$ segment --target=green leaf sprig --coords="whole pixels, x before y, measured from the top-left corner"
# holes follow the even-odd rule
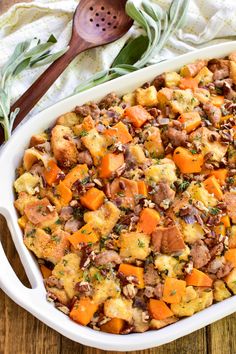
[[[126,13],[144,30],[145,34],[130,40],[123,48],[115,59],[112,65],[109,69],[97,73],[76,88],[75,93],[81,92],[92,87],[126,74],[130,73],[146,66],[154,56],[158,54],[175,31],[184,25],[189,3],[190,0],[173,0],[168,11],[166,12],[158,5],[145,0],[142,1],[140,9],[135,4],[135,0],[128,0],[126,4]]]
[[[28,40],[18,44],[10,58],[0,71],[0,125],[3,127],[5,140],[7,140],[10,138],[13,125],[15,119],[19,111],[18,107],[13,113],[10,109],[11,105],[11,89],[13,85],[14,79],[23,71],[27,69],[32,68],[39,67],[51,63],[57,59],[67,51],[67,48],[52,54],[50,53],[51,48],[57,41],[55,37],[52,34],[46,43],[41,43],[39,39]]]

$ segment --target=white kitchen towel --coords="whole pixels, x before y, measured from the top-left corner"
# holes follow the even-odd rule
[[[71,34],[72,20],[73,13],[80,0],[38,0],[30,3],[18,3],[10,9],[4,14],[0,16],[0,67],[3,65],[12,53],[15,47],[19,42],[36,37],[46,41],[52,33],[58,40],[54,50],[58,50],[67,46]],[[185,25],[172,36],[166,46],[160,54],[155,55],[150,62],[150,64],[156,63],[162,60],[176,56],[198,48],[224,41],[236,39],[236,0],[190,0],[190,4]],[[58,101],[72,94],[75,88],[82,82],[96,72],[109,67],[118,53],[130,36],[137,35],[140,30],[135,24],[131,29],[123,38],[109,45],[88,51],[79,55],[70,65],[36,106],[30,115],[34,114]],[[14,100],[18,98],[46,68],[33,69],[22,73],[13,88]],[[164,10],[169,7],[171,0],[149,0],[158,3]],[[138,4],[140,0],[136,0]]]

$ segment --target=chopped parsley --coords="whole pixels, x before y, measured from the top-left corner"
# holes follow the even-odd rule
[[[220,209],[216,207],[211,207],[213,208],[209,208],[209,210],[210,214],[214,215],[218,215],[221,210]]]
[[[197,154],[197,150],[193,149],[190,149],[190,151],[193,155],[196,154]]]
[[[46,232],[46,233],[51,235],[52,232],[50,227],[46,227],[42,229]]]
[[[182,180],[184,181],[180,183],[178,187],[178,190],[182,192],[184,191],[189,187],[190,183],[190,182],[186,180]]]
[[[175,289],[170,292],[170,296],[172,296],[176,294],[177,292]]]
[[[86,130],[82,130],[78,135],[80,136],[78,137],[84,137],[88,135],[88,132]]]
[[[138,239],[138,247],[143,248],[145,247],[145,244],[142,240]]]
[[[228,177],[227,179],[227,183],[231,185],[234,184],[234,177]]]
[[[82,185],[85,185],[90,181],[90,177],[88,176],[86,177],[80,181],[81,186]]]
[[[51,238],[51,240],[56,242],[57,244],[60,243],[60,239],[61,240],[59,236],[55,235],[52,235]]]
[[[124,191],[120,191],[116,193],[118,194],[117,195],[121,197],[124,197],[125,195]]]
[[[69,261],[64,259],[62,260],[63,266],[67,266],[68,262]]]
[[[26,237],[30,237],[34,238],[36,233],[36,229],[32,229],[32,230],[26,233]]]
[[[116,224],[114,228],[114,232],[117,234],[120,234],[122,230],[123,228],[124,230],[125,226],[121,224]]]
[[[99,273],[101,272],[96,272],[93,276],[95,280],[96,280],[100,282],[101,282],[103,278],[101,274]]]

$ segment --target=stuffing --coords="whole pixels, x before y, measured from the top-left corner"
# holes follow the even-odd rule
[[[162,181],[164,181],[170,184],[175,182],[177,180],[176,171],[176,167],[173,161],[169,159],[165,158],[158,161],[158,163],[151,166],[146,169],[144,173],[145,173],[146,179],[148,184],[152,184],[152,182],[158,183]]]
[[[120,248],[120,256],[123,258],[130,258],[134,259],[136,258],[141,260],[145,260],[148,255],[150,254],[151,250],[149,247],[150,240],[150,236],[140,232],[131,232],[125,233],[126,232],[122,233],[119,240]]]
[[[119,318],[124,320],[128,322],[132,322],[132,301],[121,297],[119,298],[109,299],[105,301],[104,306],[104,312],[105,316],[112,318]]]
[[[158,103],[157,96],[157,92],[155,86],[151,86],[145,89],[141,88],[140,88],[136,90],[136,100],[139,105],[146,106],[153,106],[157,104]]]
[[[32,175],[32,174],[27,172],[23,174],[14,182],[14,186],[17,193],[24,192],[29,193],[27,194],[34,195],[35,193],[35,187],[39,184],[40,180],[39,176]]]
[[[77,162],[78,154],[75,141],[73,139],[73,133],[71,129],[69,127],[61,125],[57,125],[52,129],[51,136],[51,143],[54,156],[60,166],[65,167],[72,167]]]

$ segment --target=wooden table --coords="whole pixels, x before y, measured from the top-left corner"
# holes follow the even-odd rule
[[[105,352],[80,345],[62,336],[39,321],[18,306],[12,301],[0,290],[0,354],[96,354],[101,354]],[[171,343],[160,347],[136,353],[149,354],[214,354],[236,354],[236,313],[205,328]],[[0,236],[7,255],[11,263],[17,274],[24,284],[27,284],[27,279],[24,272],[4,220],[0,215]],[[14,0],[0,0],[0,14],[10,6],[20,1]]]

